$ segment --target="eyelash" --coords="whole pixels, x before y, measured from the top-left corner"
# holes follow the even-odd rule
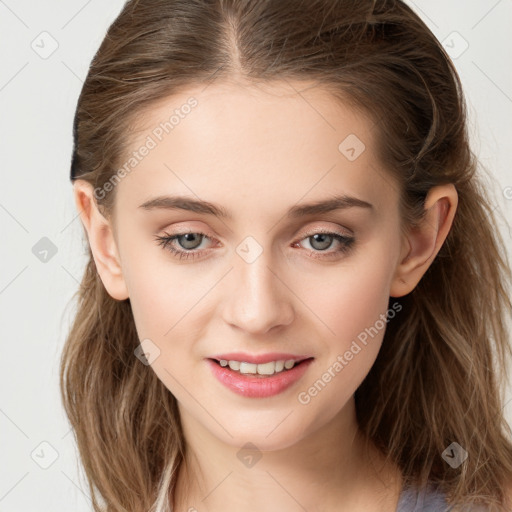
[[[341,244],[339,248],[324,255],[324,251],[306,249],[314,259],[323,259],[334,258],[342,254],[349,253],[353,247],[355,241],[355,237],[350,237],[326,230],[316,230],[305,233],[301,239],[294,243],[294,245],[317,234],[323,234],[332,236],[337,241]],[[187,234],[197,234],[209,238],[205,233],[199,232],[186,232],[173,235],[167,233],[163,236],[156,236],[155,238],[162,247],[170,252],[175,257],[182,259],[193,259],[204,250],[181,250],[177,249],[172,245],[173,241]],[[322,256],[314,256],[315,253],[320,253]]]

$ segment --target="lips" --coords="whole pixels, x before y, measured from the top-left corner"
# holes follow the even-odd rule
[[[228,389],[237,394],[249,398],[264,398],[274,396],[279,394],[290,388],[301,379],[314,359],[313,357],[294,356],[290,354],[268,354],[259,357],[268,363],[269,357],[288,357],[301,362],[296,362],[292,368],[269,376],[243,374],[228,367],[222,367],[215,357],[206,359],[212,373],[215,378]],[[236,354],[222,354],[221,357],[234,357]],[[252,363],[255,364],[266,364],[264,363]],[[258,358],[253,356],[253,360]]]

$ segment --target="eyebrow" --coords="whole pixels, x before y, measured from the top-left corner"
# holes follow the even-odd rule
[[[211,215],[225,219],[232,219],[233,217],[231,213],[223,207],[207,201],[199,200],[183,196],[158,196],[143,203],[138,207],[147,210],[166,209],[173,210],[184,210],[207,215]],[[320,214],[342,209],[346,209],[354,207],[359,207],[374,211],[373,205],[365,201],[355,197],[344,195],[336,195],[331,198],[310,203],[297,205],[290,208],[286,214],[287,218],[298,218],[310,215]]]

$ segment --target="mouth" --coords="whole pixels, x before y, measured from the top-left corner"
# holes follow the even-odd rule
[[[250,363],[242,361],[212,358],[206,360],[213,374],[220,383],[236,394],[251,398],[262,398],[274,396],[288,389],[299,381],[315,358],[313,356],[300,359],[292,359],[269,361],[265,363]]]
[[[263,378],[287,372],[305,362],[313,359],[313,357],[305,357],[296,359],[292,358],[288,359],[279,359],[270,361],[263,363],[252,363],[241,360],[208,358],[209,360],[221,367],[236,373],[250,377]]]

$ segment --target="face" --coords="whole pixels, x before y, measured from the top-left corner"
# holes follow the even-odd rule
[[[224,442],[237,447],[249,440],[262,449],[284,448],[313,433],[343,411],[374,362],[384,336],[390,289],[401,251],[397,186],[377,161],[372,120],[334,100],[327,92],[312,88],[284,83],[256,87],[230,84],[204,86],[166,99],[143,116],[132,147],[139,154],[116,187],[115,238],[139,337],[144,343],[152,369],[178,400],[183,421],[200,426]],[[247,376],[211,360],[224,357],[233,361],[267,356],[271,360],[309,359],[271,376]],[[301,207],[348,197],[334,209]],[[243,365],[243,370],[271,372],[275,365]],[[186,204],[185,200],[208,202],[206,206]]]

